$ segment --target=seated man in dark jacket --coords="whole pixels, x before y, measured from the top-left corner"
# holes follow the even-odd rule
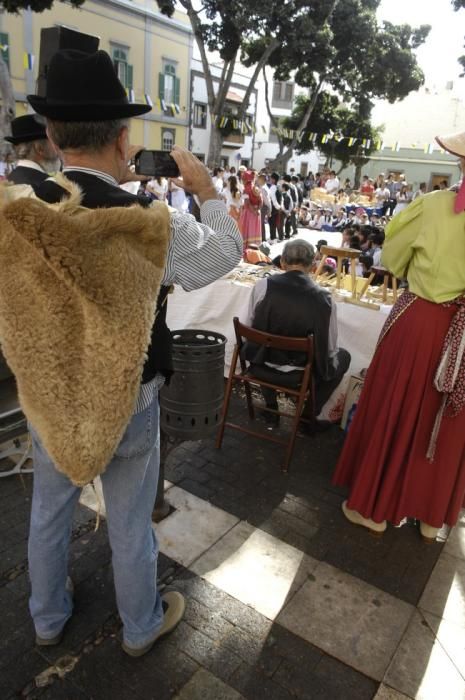
[[[322,408],[342,379],[350,364],[350,355],[346,350],[337,348],[337,322],[336,307],[329,292],[315,284],[309,276],[315,252],[313,246],[305,241],[297,239],[286,244],[281,257],[281,267],[286,271],[261,280],[255,285],[250,301],[245,323],[259,330],[285,336],[305,337],[312,333],[314,340],[314,360],[313,369],[315,389],[315,417],[319,414]],[[306,358],[298,353],[268,349],[248,343],[246,347],[246,358],[251,364],[251,371],[257,378],[294,389],[300,382]],[[262,391],[268,408],[277,409],[276,391],[263,387]]]

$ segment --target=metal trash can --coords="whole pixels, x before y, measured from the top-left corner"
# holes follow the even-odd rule
[[[223,335],[213,331],[186,329],[171,332],[173,340],[173,357],[174,373],[168,386],[163,387],[160,393],[160,429],[168,435],[179,440],[198,440],[211,436],[216,430],[219,423],[224,394],[224,360],[226,339]]]

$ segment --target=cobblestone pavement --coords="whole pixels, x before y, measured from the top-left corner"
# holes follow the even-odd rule
[[[70,574],[75,584],[75,611],[60,646],[36,648],[28,608],[27,536],[32,482],[31,476],[0,478],[0,699],[16,697],[111,700],[179,698],[183,700],[280,700],[424,698],[438,700],[436,682],[448,683],[448,700],[465,697],[463,637],[464,610],[461,583],[465,576],[461,526],[445,544],[424,545],[413,522],[387,531],[379,540],[345,521],[340,509],[344,493],[329,482],[344,437],[336,427],[316,437],[299,437],[289,476],[279,470],[280,447],[228,431],[221,452],[214,449],[213,440],[184,443],[167,458],[168,499],[174,512],[158,526],[161,548],[159,571],[161,587],[172,586],[185,593],[188,603],[184,620],[175,631],[141,659],[131,659],[121,651],[111,567],[111,554],[104,520],[95,533],[95,511],[82,505],[77,508],[71,544]]]

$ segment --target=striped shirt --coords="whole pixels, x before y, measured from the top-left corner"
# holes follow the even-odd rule
[[[167,255],[165,269],[161,284],[166,286],[178,283],[186,292],[206,286],[227,273],[237,265],[242,256],[243,240],[236,223],[228,214],[224,202],[218,199],[212,199],[203,203],[200,208],[201,224],[191,215],[171,210],[171,235]],[[135,413],[143,411],[151,404],[156,391],[163,385],[163,376],[157,375],[153,380],[141,386],[139,396],[136,404]],[[100,178],[110,184],[118,186],[117,182],[111,175],[93,169],[75,166],[64,168],[63,173],[69,171],[86,173]]]

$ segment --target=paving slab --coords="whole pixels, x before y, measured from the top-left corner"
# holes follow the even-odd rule
[[[395,690],[384,684],[380,684],[378,691],[372,700],[413,700],[406,695]]]
[[[210,673],[203,669],[199,669],[176,697],[176,700],[243,700],[243,696]]]
[[[387,685],[416,700],[439,700],[443,698],[450,700],[463,700],[465,696],[465,680],[460,674],[447,652],[437,638],[420,612],[415,611],[407,630],[395,654],[383,680]]]
[[[465,626],[442,619],[430,613],[422,611],[422,617],[427,623],[441,645],[461,675],[465,678]]]
[[[451,529],[446,543],[443,550],[446,553],[461,559],[465,559],[465,510],[462,510],[456,526]]]
[[[461,559],[443,552],[440,557],[427,584],[419,603],[419,608],[451,622],[465,626],[465,559]]]
[[[238,518],[212,505],[208,502],[174,485],[166,492],[166,500],[175,510],[155,527],[161,551],[172,559],[184,566],[189,566],[222,537],[227,532],[237,524]]]
[[[280,624],[340,660],[376,680],[381,680],[406,628],[413,611],[412,606],[327,564],[319,563],[312,575],[288,603],[277,619]]]
[[[302,552],[271,535],[255,528],[249,524],[242,521],[222,538],[191,567],[194,572],[227,593],[253,608],[271,620],[275,619],[293,591],[296,584],[300,585],[319,563],[315,560],[306,556]]]

